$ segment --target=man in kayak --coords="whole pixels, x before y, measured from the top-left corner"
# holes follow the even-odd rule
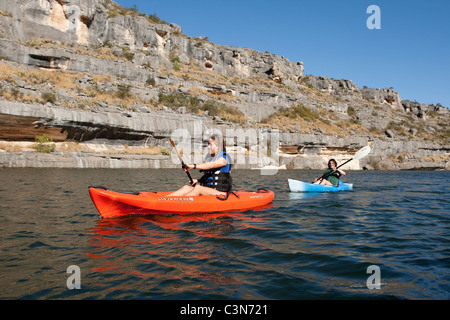
[[[193,184],[182,186],[184,187],[166,196],[187,196],[210,195],[226,195],[231,190],[232,180],[230,173],[231,169],[231,159],[219,146],[223,145],[219,136],[211,136],[208,142],[208,154],[205,158],[205,162],[200,164],[192,164],[188,165],[182,170],[187,171],[194,169],[198,169],[205,174],[199,180],[193,179]]]
[[[337,169],[337,163],[335,159],[330,159],[328,163],[328,168],[320,178],[315,179],[313,183],[315,184],[330,185],[337,185],[339,184],[339,180],[341,176],[347,174],[342,170]]]

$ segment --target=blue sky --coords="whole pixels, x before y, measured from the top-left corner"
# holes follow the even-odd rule
[[[417,1],[413,0],[324,0],[320,1],[290,0],[269,1],[265,0],[230,0],[224,1],[208,0],[117,0],[118,4],[128,8],[136,5],[139,11],[148,14],[155,14],[165,21],[175,23],[181,26],[184,34],[192,37],[205,36],[214,44],[244,47],[260,51],[265,51],[285,57],[294,62],[303,61],[306,74],[327,76],[331,78],[352,80],[360,87],[366,86],[372,88],[394,88],[400,95],[402,99],[431,104],[441,104],[450,108],[450,0]],[[369,5],[376,5],[380,8],[381,28],[371,30],[365,25],[371,14],[366,12]]]

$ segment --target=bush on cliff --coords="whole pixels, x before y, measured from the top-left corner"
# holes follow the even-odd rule
[[[41,136],[36,136],[35,139],[35,147],[36,151],[44,153],[49,153],[55,150],[55,146],[51,137],[47,135],[43,135]]]

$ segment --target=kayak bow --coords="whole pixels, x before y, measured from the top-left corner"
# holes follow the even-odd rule
[[[89,192],[90,196],[101,216],[105,218],[112,218],[133,215],[164,214],[171,214],[208,213],[212,212],[235,211],[237,210],[242,211],[263,206],[271,202],[274,198],[274,192],[269,190],[247,191],[234,191],[237,196],[230,194],[227,200],[221,200],[214,196],[182,196],[166,197],[172,192],[147,192],[125,193],[112,191],[97,187],[89,187]]]
[[[339,186],[314,184],[301,181],[297,180],[289,179],[288,180],[289,187],[291,192],[331,192],[351,190],[353,189],[353,184],[349,183],[339,183]]]

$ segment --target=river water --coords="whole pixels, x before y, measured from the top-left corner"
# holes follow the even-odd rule
[[[258,170],[234,170],[235,189],[255,190],[264,187],[275,191],[275,200],[266,208],[235,213],[132,217],[117,219],[101,219],[89,197],[88,185],[103,185],[113,190],[130,191],[169,191],[179,187],[188,180],[182,170],[62,169],[0,169],[0,299],[149,299],[160,300],[273,299],[277,300],[326,299],[448,299],[450,290],[450,208],[449,191],[450,171],[348,171],[344,181],[354,183],[354,191],[325,194],[290,193],[288,189],[287,178],[310,181],[322,173],[317,171],[283,170],[272,176],[260,175]],[[73,274],[69,266],[79,266],[79,289],[68,289],[68,279]]]

